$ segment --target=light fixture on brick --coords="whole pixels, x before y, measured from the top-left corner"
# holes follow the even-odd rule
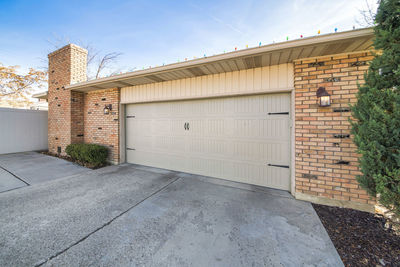
[[[105,105],[104,110],[104,114],[107,115],[109,114],[112,109],[112,104],[108,104],[110,105]]]
[[[324,107],[330,106],[331,104],[330,94],[326,91],[325,87],[319,87],[316,93],[317,95],[319,106]]]

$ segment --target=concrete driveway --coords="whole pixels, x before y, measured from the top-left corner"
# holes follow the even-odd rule
[[[13,153],[0,155],[0,193],[22,187],[49,181],[52,180],[69,176],[88,171],[90,170],[74,163],[50,156],[35,152],[23,152],[21,153]]]
[[[311,205],[294,199],[286,192],[245,185],[176,172],[125,164],[100,169],[21,188],[0,194],[0,266],[227,266],[342,266],[339,256]]]

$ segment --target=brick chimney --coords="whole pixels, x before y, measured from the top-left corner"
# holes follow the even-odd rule
[[[83,93],[77,92],[73,92],[65,88],[68,85],[85,81],[87,80],[86,72],[87,66],[87,50],[73,44],[69,44],[53,52],[48,55],[49,64],[48,94],[48,136],[49,152],[54,153],[59,153],[65,156],[65,148],[68,144],[83,142],[83,134],[84,130],[83,125]]]

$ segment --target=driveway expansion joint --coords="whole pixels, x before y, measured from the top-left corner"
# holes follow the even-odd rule
[[[101,230],[112,223],[114,221],[122,216],[148,199],[152,197],[165,189],[169,186],[174,183],[178,180],[182,178],[178,176],[172,181],[167,184],[161,188],[157,190],[148,196],[137,203],[126,210],[122,212],[110,220],[83,237],[66,248],[61,251],[60,251],[41,262],[38,263],[34,265],[34,267],[38,267],[42,266],[51,260],[59,256],[67,251],[85,240],[95,233]],[[177,173],[173,173],[174,176]]]
[[[2,166],[0,164],[0,168],[13,176],[24,183],[28,186],[30,186],[30,185],[29,183],[25,181],[21,178],[16,175]]]

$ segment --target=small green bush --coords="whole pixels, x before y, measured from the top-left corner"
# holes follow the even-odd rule
[[[103,146],[95,144],[85,144],[79,143],[81,144],[71,144],[66,147],[66,153],[73,159],[79,162],[92,165],[93,167],[97,167],[105,164],[107,159],[108,153],[108,149]]]

